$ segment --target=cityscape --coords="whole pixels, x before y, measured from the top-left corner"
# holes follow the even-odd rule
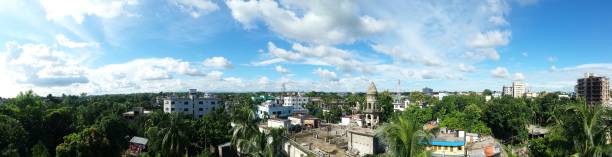
[[[0,57],[0,157],[324,157],[552,157],[556,156],[593,157],[612,156],[612,92],[609,78],[612,74],[612,1],[597,0],[575,1],[541,0],[408,0],[372,1],[360,0],[152,0],[0,0]]]

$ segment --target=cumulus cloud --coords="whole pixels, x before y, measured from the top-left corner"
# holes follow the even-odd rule
[[[283,67],[279,65],[278,64],[275,68],[275,71],[282,74],[286,74],[290,72],[289,71],[288,69]]]
[[[53,86],[65,86],[78,83],[86,83],[90,81],[86,76],[87,69],[82,67],[81,61],[77,58],[62,51],[54,50],[50,46],[42,44],[25,44],[21,45],[14,42],[9,42],[5,44],[6,50],[0,63],[7,73],[3,74],[6,77],[10,77],[16,82],[48,87]]]
[[[514,76],[513,80],[519,81],[523,81],[525,78],[524,74],[522,73],[515,73]]]
[[[475,67],[471,65],[468,65],[461,63],[460,62],[459,66],[458,66],[460,71],[465,72],[472,72],[476,71],[476,68]]]
[[[313,73],[317,75],[322,79],[330,81],[338,81],[338,79],[336,73],[332,71],[327,70],[327,69],[318,68],[314,70]]]
[[[468,44],[471,46],[477,48],[489,48],[499,46],[504,46],[508,44],[511,33],[510,31],[503,31],[496,30],[492,31],[489,31],[485,33],[479,32],[473,38],[473,40]]]
[[[254,28],[256,25],[256,21],[261,21],[273,31],[286,38],[306,42],[321,44],[328,44],[351,43],[364,37],[380,32],[386,28],[388,24],[385,22],[369,16],[361,14],[358,6],[354,2],[349,0],[329,1],[287,1],[259,0],[250,1],[234,0],[226,1],[227,6],[231,9],[232,16],[246,28]]]
[[[54,21],[63,19],[65,17],[70,17],[74,19],[77,23],[81,24],[84,20],[85,16],[95,16],[105,18],[112,18],[124,14],[128,14],[124,9],[128,6],[137,4],[137,0],[108,0],[104,1],[90,0],[41,0],[40,3],[44,9],[46,13],[46,18],[49,20]]]
[[[496,67],[495,69],[491,71],[491,75],[496,78],[501,78],[505,79],[509,77],[509,73],[507,69],[502,67]]]
[[[215,71],[217,70],[209,72],[206,76],[211,79],[214,80],[221,80],[223,75],[223,72],[219,71]]]
[[[79,42],[73,41],[69,39],[62,34],[57,34],[55,37],[56,40],[59,45],[62,46],[69,48],[80,48],[95,47],[95,48],[99,47],[99,44],[96,42]]]
[[[217,10],[219,9],[218,5],[214,3],[209,0],[174,0],[175,4],[183,11],[189,13],[193,18],[197,18],[201,16]]]
[[[213,68],[224,69],[228,69],[232,68],[232,65],[230,61],[223,57],[217,56],[219,57],[214,57],[205,59],[202,64],[207,67]]]
[[[283,62],[289,62],[313,65],[335,66],[338,70],[347,71],[353,71],[369,73],[373,70],[368,65],[365,61],[359,59],[351,52],[333,47],[323,45],[313,46],[306,46],[296,43],[293,44],[290,50],[283,49],[278,47],[272,42],[268,42],[268,52],[264,54],[268,57],[261,61],[254,63],[254,65],[265,65]]]

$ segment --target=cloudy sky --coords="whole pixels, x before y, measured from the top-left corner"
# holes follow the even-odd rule
[[[370,1],[360,0],[278,0],[239,1],[195,0],[0,0],[0,97],[11,97],[22,91],[31,89],[40,95],[53,94],[98,94],[173,91],[183,91],[190,88],[213,92],[232,91],[279,91],[283,83],[291,91],[365,91],[369,82],[374,81],[380,89],[396,90],[396,81],[401,79],[401,91],[412,91],[427,87],[437,90],[459,91],[491,89],[500,90],[501,86],[516,81],[527,82],[532,91],[571,91],[576,79],[588,71],[601,75],[612,76],[612,18],[611,1],[603,0],[568,1],[562,0],[401,0]]]

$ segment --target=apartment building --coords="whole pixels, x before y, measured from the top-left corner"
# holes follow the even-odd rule
[[[193,118],[200,118],[219,107],[223,107],[222,102],[214,96],[207,94],[203,94],[202,96],[198,93],[196,89],[190,89],[188,94],[186,97],[172,96],[165,97],[163,100],[163,109],[165,113],[180,113],[188,115],[192,115]]]
[[[604,103],[608,103],[610,100],[610,85],[609,78],[604,76],[596,76],[592,73],[585,73],[585,77],[577,80],[577,84],[575,87],[575,91],[578,97],[584,98],[589,104]]]

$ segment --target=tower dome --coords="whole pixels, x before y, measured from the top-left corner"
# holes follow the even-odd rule
[[[375,95],[377,94],[377,90],[375,85],[374,82],[370,82],[372,83],[370,84],[367,92],[368,95]]]

